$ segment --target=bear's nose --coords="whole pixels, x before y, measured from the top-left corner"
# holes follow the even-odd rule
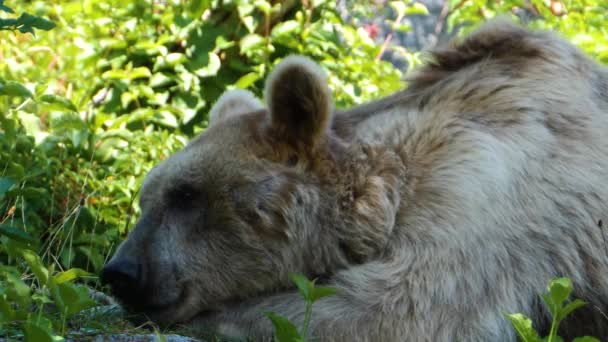
[[[135,263],[126,259],[120,259],[116,260],[112,260],[103,267],[101,274],[101,283],[109,285],[112,289],[113,294],[123,300],[129,300],[133,295],[137,295],[140,288],[140,267]]]

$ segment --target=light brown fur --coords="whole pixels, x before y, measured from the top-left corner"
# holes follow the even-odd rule
[[[608,309],[608,259],[602,230],[596,224],[608,215],[608,72],[584,56],[579,50],[550,33],[530,32],[500,20],[486,25],[465,40],[433,52],[431,61],[411,78],[409,89],[379,101],[331,116],[331,97],[322,73],[313,63],[294,56],[277,66],[267,85],[268,110],[230,112],[178,153],[159,165],[147,177],[141,193],[142,220],[114,258],[141,263],[146,275],[146,303],[137,308],[159,322],[188,322],[191,327],[236,336],[268,340],[273,336],[270,322],[262,313],[270,310],[302,325],[305,305],[287,277],[290,272],[299,272],[337,288],[338,294],[315,303],[309,335],[321,341],[516,341],[515,333],[502,313],[521,312],[532,317],[539,329],[546,330],[548,315],[538,299],[551,277],[566,276],[573,279],[576,296],[592,303],[565,323],[561,333],[567,337],[586,334],[608,339],[608,323],[602,313]]]

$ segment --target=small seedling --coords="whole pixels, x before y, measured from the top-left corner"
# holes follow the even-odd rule
[[[550,281],[547,291],[549,291],[542,296],[543,300],[548,307],[553,319],[550,332],[547,337],[541,338],[535,329],[533,328],[531,319],[520,313],[510,314],[505,315],[511,322],[522,342],[561,342],[564,340],[557,334],[560,323],[575,310],[587,304],[587,303],[579,299],[569,300],[572,290],[572,283],[570,279],[566,278],[557,278]],[[572,342],[599,342],[599,340],[593,337],[585,336],[576,338]]]
[[[324,297],[330,296],[336,294],[336,289],[328,287],[315,287],[315,280],[311,281],[302,275],[296,274],[290,274],[290,278],[297,287],[300,294],[304,300],[306,306],[303,325],[300,330],[291,322],[286,318],[271,312],[264,313],[271,320],[275,329],[275,340],[278,342],[305,342],[307,337],[308,329],[312,312],[312,307],[313,303]]]

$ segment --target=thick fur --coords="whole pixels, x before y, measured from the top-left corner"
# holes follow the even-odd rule
[[[261,103],[255,97],[251,92],[241,89],[235,89],[233,90],[227,91],[216,101],[209,114],[209,125],[214,125],[219,121],[235,115],[238,115],[262,109],[263,107]]]
[[[564,275],[574,280],[575,296],[591,303],[564,323],[560,333],[567,338],[583,334],[608,339],[608,263],[606,239],[597,222],[608,218],[608,72],[552,33],[528,31],[507,22],[497,21],[487,24],[464,40],[432,52],[430,62],[412,77],[407,91],[331,116],[330,94],[315,65],[296,57],[277,67],[267,84],[267,110],[239,114],[213,125],[184,149],[155,168],[146,179],[141,196],[143,218],[113,260],[128,259],[141,264],[148,284],[139,309],[158,322],[186,322],[197,331],[215,331],[232,336],[271,340],[273,328],[262,312],[272,311],[302,325],[305,305],[287,277],[290,272],[299,272],[337,288],[338,294],[314,303],[309,335],[321,341],[516,341],[516,335],[503,313],[521,312],[531,317],[537,328],[546,331],[549,317],[539,298],[551,278]]]

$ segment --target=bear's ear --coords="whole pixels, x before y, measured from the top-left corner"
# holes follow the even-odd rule
[[[209,127],[221,121],[231,117],[259,110],[263,108],[261,102],[249,91],[241,89],[233,89],[235,90],[230,90],[223,93],[212,107],[209,116]]]
[[[326,76],[319,66],[307,58],[300,56],[290,56],[281,61],[269,77],[266,86],[265,94],[271,116],[272,128],[274,132],[291,143],[313,149],[325,136],[331,121],[332,105],[331,93],[328,87]]]

